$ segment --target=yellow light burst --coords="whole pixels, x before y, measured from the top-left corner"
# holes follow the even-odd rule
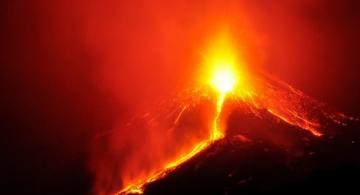
[[[237,50],[234,46],[229,35],[226,31],[222,31],[217,37],[210,42],[210,45],[206,51],[204,58],[204,68],[206,72],[205,77],[205,81],[207,85],[214,89],[217,93],[216,108],[215,117],[213,121],[213,126],[210,135],[210,140],[214,141],[223,138],[224,134],[223,129],[219,125],[219,120],[222,110],[223,104],[226,98],[227,94],[234,92],[239,86],[244,84],[238,83],[243,81],[239,79],[240,74],[239,68],[242,64],[238,59]]]
[[[211,83],[215,89],[219,91],[221,93],[225,93],[229,92],[233,90],[237,82],[237,79],[235,74],[233,70],[230,69],[226,66],[222,66],[224,67],[221,67],[217,70],[214,73]]]
[[[231,38],[229,33],[225,30],[219,33],[216,37],[210,41],[210,44],[205,51],[203,68],[205,74],[203,74],[204,78],[202,80],[208,85],[209,85],[219,93],[223,95],[233,91],[237,89],[243,80],[239,77],[242,77],[242,69],[244,64],[239,58],[238,52],[239,52],[235,46],[234,42]]]
[[[228,93],[234,90],[238,81],[237,74],[236,70],[232,67],[234,66],[225,60],[227,59],[222,59],[222,63],[214,64],[215,69],[213,71],[212,76],[210,79],[210,85],[219,93],[217,99],[216,106],[216,110],[215,117],[213,123],[213,128],[210,135],[210,139],[214,141],[220,139],[224,137],[224,133],[222,129],[220,128],[218,124],[222,109],[227,93]]]

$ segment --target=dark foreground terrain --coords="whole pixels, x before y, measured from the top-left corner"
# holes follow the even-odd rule
[[[352,121],[347,126],[337,130],[336,135],[325,135],[321,137],[316,137],[279,121],[267,120],[259,120],[255,118],[246,118],[247,123],[242,123],[238,114],[229,120],[228,137],[215,143],[207,149],[179,167],[164,178],[147,185],[144,193],[149,195],[162,194],[229,194],[292,193],[331,193],[335,190],[347,194],[358,194],[360,190],[359,186],[360,182],[360,151],[359,142],[360,135],[358,122]],[[248,131],[237,131],[233,129],[247,129]],[[240,117],[248,117],[244,115]]]

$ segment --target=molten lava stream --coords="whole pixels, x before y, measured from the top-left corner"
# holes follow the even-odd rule
[[[212,122],[212,128],[210,131],[208,139],[201,142],[194,146],[191,151],[179,157],[175,161],[167,163],[163,169],[159,170],[147,178],[139,180],[129,185],[119,192],[120,194],[143,193],[145,184],[146,184],[159,179],[163,177],[172,170],[176,169],[179,165],[188,160],[209,146],[211,143],[224,137],[223,129],[219,128],[218,124],[224,102],[227,94],[231,91],[233,91],[238,82],[238,71],[236,67],[237,61],[236,52],[229,38],[226,34],[222,34],[214,43],[216,44],[210,46],[205,59],[205,78],[202,78],[203,85],[209,85],[217,91],[216,108],[215,116]]]
[[[144,190],[146,184],[162,178],[166,176],[169,172],[175,169],[180,165],[193,157],[200,152],[207,148],[211,143],[224,137],[224,133],[222,131],[218,126],[218,122],[226,95],[226,91],[219,94],[216,103],[216,110],[215,117],[213,121],[213,127],[211,130],[209,138],[199,143],[188,153],[181,156],[174,161],[167,164],[163,169],[158,171],[146,179],[136,182],[128,186],[119,192],[118,194],[142,194]]]
[[[226,95],[227,94],[220,94],[216,103],[216,113],[215,118],[213,122],[213,128],[211,134],[210,140],[214,141],[220,139],[224,137],[224,134],[221,129],[219,129],[218,125],[218,121],[220,116],[223,105]]]
[[[166,176],[166,174],[173,170],[178,166],[184,162],[188,160],[198,153],[203,150],[210,144],[209,140],[208,140],[201,142],[194,147],[190,152],[180,157],[176,160],[167,164],[162,170],[160,170],[147,178],[147,179],[139,181],[139,182],[132,184],[128,186],[118,193],[119,194],[142,194],[144,190],[144,188],[146,184],[162,178]]]

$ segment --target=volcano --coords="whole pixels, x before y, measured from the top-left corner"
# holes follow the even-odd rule
[[[357,128],[357,119],[333,110],[324,104],[310,97],[283,81],[263,71],[249,68],[231,41],[227,33],[220,35],[209,47],[204,56],[204,70],[200,71],[200,82],[172,98],[163,102],[155,110],[145,113],[140,120],[135,120],[122,128],[137,131],[142,128],[148,128],[149,143],[142,145],[138,137],[134,137],[136,145],[125,164],[121,168],[122,186],[120,190],[115,190],[117,194],[190,194],[194,193],[217,194],[234,194],[245,192],[254,193],[276,188],[282,185],[300,181],[319,168],[324,169],[344,163],[357,161],[356,148],[358,133],[349,131]],[[349,141],[341,137],[345,134],[351,134]]]
[[[359,162],[357,144],[360,133],[355,130],[359,128],[358,119],[333,111],[323,104],[307,96],[300,91],[281,81],[269,76],[261,75],[256,82],[267,88],[262,88],[262,96],[254,98],[233,95],[220,100],[221,106],[209,97],[205,91],[197,90],[185,96],[192,100],[179,111],[174,124],[177,128],[191,125],[188,120],[199,114],[199,110],[204,109],[203,103],[216,104],[214,131],[218,131],[219,125],[223,130],[216,137],[212,132],[210,138],[197,144],[193,148],[176,160],[168,164],[162,169],[154,173],[144,180],[129,186],[118,194],[198,194],[202,193],[209,194],[224,194],[255,193],[288,190],[281,187],[292,185],[302,188],[300,183],[309,180],[314,172],[319,171],[333,170],[340,165],[346,165],[350,163]],[[200,97],[195,102],[194,97]],[[317,184],[315,177],[313,185]]]

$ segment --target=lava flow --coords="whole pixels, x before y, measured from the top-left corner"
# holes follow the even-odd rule
[[[226,136],[225,129],[221,124],[224,101],[228,100],[236,103],[235,105],[244,105],[250,109],[255,115],[259,115],[263,111],[270,113],[273,117],[299,129],[304,130],[316,137],[321,137],[326,131],[326,125],[320,124],[323,122],[328,123],[330,122],[339,125],[346,125],[342,120],[347,117],[340,113],[332,112],[320,103],[305,95],[300,91],[285,83],[263,72],[249,71],[249,69],[242,60],[235,46],[233,45],[229,36],[221,36],[218,40],[213,43],[206,52],[203,65],[204,69],[201,73],[200,81],[198,86],[194,87],[189,96],[184,95],[180,99],[180,108],[174,124],[177,124],[184,112],[197,102],[201,97],[205,97],[214,101],[215,112],[211,122],[208,138],[193,144],[192,149],[184,152],[174,160],[168,162],[161,168],[155,171],[151,171],[147,174],[137,177],[124,185],[123,189],[116,193],[121,194],[143,193],[146,184],[162,178],[175,169],[180,165],[208,147],[214,142]],[[184,101],[187,97],[190,101]]]
[[[120,193],[130,194],[133,193],[143,193],[144,185],[158,179],[163,177],[170,171],[174,169],[179,165],[191,158],[198,153],[203,150],[207,147],[213,142],[222,138],[225,136],[223,130],[219,127],[218,123],[222,110],[223,105],[226,98],[227,94],[232,92],[235,88],[239,82],[237,73],[236,69],[235,58],[235,54],[233,48],[229,44],[228,39],[221,39],[217,42],[216,49],[217,50],[209,51],[208,57],[205,62],[210,71],[206,73],[206,78],[200,82],[205,82],[204,84],[209,86],[216,91],[216,101],[215,116],[212,123],[212,128],[210,133],[209,138],[195,145],[191,151],[181,156],[173,162],[170,162],[162,169],[145,179],[130,185],[122,190]],[[181,111],[177,119],[181,116],[182,112]]]

